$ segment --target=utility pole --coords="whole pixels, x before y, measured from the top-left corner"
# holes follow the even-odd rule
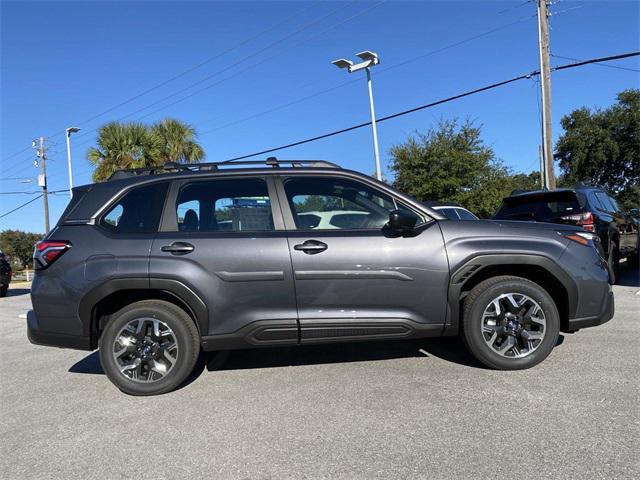
[[[540,70],[540,80],[542,104],[542,148],[544,164],[544,188],[552,190],[556,188],[553,160],[552,129],[551,106],[551,85],[550,56],[549,37],[547,0],[537,0],[537,10],[539,42]]]
[[[48,194],[46,170],[46,159],[45,138],[40,136],[38,143],[34,139],[33,146],[38,146],[37,153],[42,171],[38,178],[38,185],[42,187],[43,191],[44,220],[45,222],[45,234],[48,234],[50,229],[48,201]]]

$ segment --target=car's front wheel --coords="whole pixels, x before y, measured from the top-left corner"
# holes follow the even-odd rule
[[[100,338],[99,351],[101,364],[108,378],[123,392],[134,395],[154,395],[169,392],[184,382],[193,369],[199,354],[199,339],[198,332],[192,320],[183,310],[168,302],[153,300],[145,300],[128,305],[111,316]]]
[[[492,368],[503,370],[525,369],[535,366],[546,358],[556,345],[559,333],[560,319],[556,305],[547,291],[536,283],[520,277],[510,276],[500,276],[487,279],[474,287],[464,301],[464,314],[462,328],[462,337],[467,348],[481,363]]]

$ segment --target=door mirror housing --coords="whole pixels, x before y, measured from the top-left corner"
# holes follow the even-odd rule
[[[400,234],[405,234],[413,232],[419,219],[415,213],[405,210],[394,210],[389,213],[389,220],[387,224],[388,228]]]

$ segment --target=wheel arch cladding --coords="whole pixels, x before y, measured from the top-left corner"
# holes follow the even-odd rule
[[[161,300],[175,305],[185,311],[195,324],[200,336],[206,335],[208,324],[208,314],[204,302],[187,287],[176,281],[161,282],[150,287],[141,287],[137,285],[119,285],[116,280],[116,286],[109,282],[95,289],[84,297],[81,303],[81,317],[90,327],[91,342],[93,349],[97,347],[99,337],[110,316],[125,306],[141,300]]]
[[[577,286],[571,277],[547,257],[531,255],[490,255],[476,257],[468,261],[452,275],[449,291],[449,303],[451,314],[448,324],[457,329],[462,315],[462,308],[461,304],[470,290],[481,282],[491,277],[505,275],[521,277],[538,284],[547,291],[554,301],[560,315],[561,325],[561,330],[565,331],[569,328],[568,320],[575,316],[578,299]]]

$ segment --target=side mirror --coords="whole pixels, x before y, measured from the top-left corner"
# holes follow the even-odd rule
[[[638,218],[639,216],[639,212],[637,208],[634,208],[629,211],[629,215],[633,217]]]
[[[417,215],[412,212],[405,210],[394,210],[389,213],[389,220],[387,226],[390,229],[398,233],[403,234],[409,233],[413,231],[419,219]]]

